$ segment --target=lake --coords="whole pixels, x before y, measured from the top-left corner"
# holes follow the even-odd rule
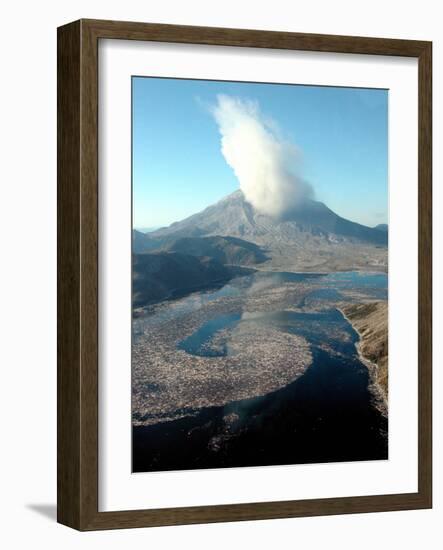
[[[145,471],[365,460],[382,460],[388,458],[388,419],[377,408],[369,388],[369,371],[357,352],[358,335],[337,307],[341,303],[372,299],[387,300],[387,274],[350,272],[329,274],[259,273],[235,279],[222,287],[199,293],[149,309],[146,315],[134,320],[134,342],[146,340],[154,327],[177,327],[184,319],[198,317],[197,327],[184,337],[174,336],[176,353],[209,361],[226,361],[239,350],[230,344],[245,330],[266,329],[300,337],[307,342],[312,360],[304,373],[293,381],[268,393],[247,398],[199,408],[190,406],[187,412],[175,415],[172,409],[168,421],[160,421],[146,425],[133,425],[133,471]],[[289,353],[286,359],[289,365],[293,359]]]

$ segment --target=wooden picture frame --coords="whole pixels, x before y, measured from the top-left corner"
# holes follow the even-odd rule
[[[217,522],[430,508],[432,504],[431,340],[432,294],[431,146],[432,138],[431,76],[432,46],[431,42],[387,39],[321,35],[92,20],[80,20],[58,28],[58,522],[80,530],[90,530]],[[419,202],[419,289],[418,434],[418,492],[414,493],[225,505],[109,512],[98,512],[98,162],[98,43],[99,39],[116,39],[263,48],[418,58],[419,114],[419,163],[418,172]]]

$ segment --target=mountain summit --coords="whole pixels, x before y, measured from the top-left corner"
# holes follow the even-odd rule
[[[294,209],[283,218],[277,219],[259,213],[246,201],[242,192],[238,190],[213,205],[183,220],[143,236],[137,235],[137,240],[142,239],[148,249],[152,249],[178,239],[188,238],[233,237],[260,246],[269,259],[264,268],[307,271],[312,270],[333,270],[371,268],[384,269],[387,263],[387,233],[345,219],[336,214],[323,203],[309,199],[304,201],[298,208]]]
[[[374,244],[387,245],[387,236],[378,230],[345,219],[339,216],[321,202],[310,200],[305,201],[282,219],[276,219],[257,213],[245,199],[242,191],[238,190],[215,204],[192,216],[151,233],[152,237],[176,234],[183,236],[208,236],[217,235],[238,237],[257,242],[281,240],[286,241],[298,241],[303,233],[308,233],[334,241],[341,240],[361,241]]]

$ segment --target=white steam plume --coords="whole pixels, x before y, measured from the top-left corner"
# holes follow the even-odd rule
[[[212,112],[221,133],[221,151],[226,161],[234,171],[246,200],[259,212],[279,219],[299,205],[313,194],[312,187],[297,174],[297,168],[299,153],[295,145],[283,140],[278,134],[275,123],[263,117],[256,102],[248,101],[225,95],[219,95]]]

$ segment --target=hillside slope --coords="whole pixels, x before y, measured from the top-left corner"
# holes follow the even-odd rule
[[[342,307],[342,310],[346,316],[360,335],[361,339],[360,344],[360,350],[362,355],[377,365],[377,381],[386,396],[388,395],[388,305],[386,301],[358,304],[354,304]]]
[[[199,257],[210,257],[224,264],[241,265],[253,265],[261,263],[269,259],[261,247],[255,244],[238,238],[217,236],[207,237],[178,237],[174,236],[160,237],[153,237],[134,231],[133,238],[133,249],[135,253],[141,253],[153,251],[177,252]]]
[[[227,282],[234,276],[241,274],[240,270],[226,267],[216,260],[205,257],[201,258],[174,252],[158,252],[160,253],[133,254],[133,307],[139,307],[162,300],[184,295],[195,290],[201,290],[210,286]]]

